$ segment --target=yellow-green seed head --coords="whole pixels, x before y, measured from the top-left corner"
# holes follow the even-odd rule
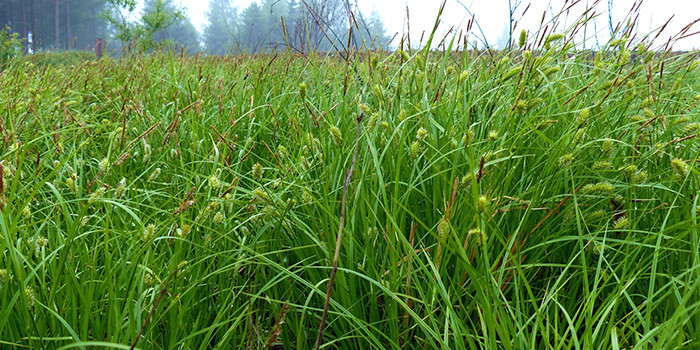
[[[618,171],[626,177],[631,178],[638,171],[638,167],[636,165],[632,164],[630,165],[626,165],[619,168]]]
[[[465,70],[463,71],[462,71],[458,79],[459,84],[463,84],[469,77],[469,72]]]
[[[490,202],[487,197],[483,196],[481,196],[477,199],[476,206],[477,210],[480,212],[484,212],[488,209]]]
[[[684,134],[687,136],[689,136],[700,133],[700,123],[696,122],[692,123],[690,123],[685,126],[684,130]]]
[[[100,171],[103,172],[107,171],[107,170],[109,166],[109,162],[108,158],[103,158],[100,162],[98,166]]]
[[[342,144],[342,134],[340,130],[337,126],[333,125],[329,128],[329,131],[331,138],[336,145],[340,147]]]
[[[222,212],[220,211],[216,213],[214,217],[214,223],[217,224],[221,224],[223,222],[224,216]]]
[[[266,191],[261,188],[258,188],[253,191],[253,196],[263,203],[266,204],[272,204],[273,202],[271,197]]]
[[[561,67],[557,66],[551,66],[553,67],[549,67],[545,72],[545,75],[548,77],[561,71]]]
[[[307,86],[305,83],[301,83],[299,86],[299,88],[298,93],[301,99],[304,99],[306,96],[307,90]]]
[[[213,175],[209,177],[209,185],[211,189],[215,191],[219,189],[221,186],[221,184],[218,177]]]
[[[146,242],[150,241],[155,235],[155,225],[151,223],[152,224],[147,225],[144,230],[143,240]]]
[[[602,152],[609,157],[610,156],[611,156],[614,151],[614,144],[612,140],[605,140],[603,143],[602,148]]]
[[[607,170],[611,168],[612,167],[612,163],[608,161],[596,161],[591,168],[592,171],[598,172]]]
[[[555,33],[547,36],[545,40],[545,43],[550,43],[558,41],[564,38],[564,34],[560,33]]]
[[[575,121],[575,126],[578,128],[584,126],[588,123],[590,115],[590,110],[589,108],[586,108],[582,109]]]
[[[527,35],[527,31],[524,29],[522,29],[520,34],[518,43],[520,48],[524,47],[525,43],[526,45]]]
[[[631,57],[631,55],[630,51],[626,50],[625,50],[620,53],[620,65],[623,66],[627,65],[630,61]]]
[[[488,142],[492,142],[498,139],[498,132],[494,130],[491,130],[487,135],[487,140]]]
[[[77,187],[76,180],[77,176],[73,177],[70,177],[65,180],[66,185],[71,193],[76,194],[77,194]]]
[[[263,180],[262,179],[264,174],[264,170],[261,164],[261,163],[258,162],[253,165],[251,173],[252,173],[252,177],[257,181]]]
[[[144,147],[144,153],[143,162],[146,163],[150,160],[151,155],[152,151],[151,152],[151,147],[149,144],[145,144]]]
[[[148,273],[146,273],[144,277],[144,284],[148,287],[152,287],[154,284],[154,280],[152,274]]]
[[[122,198],[125,194],[127,189],[126,184],[126,179],[124,178],[122,178],[118,184],[115,189],[114,195],[116,199]]]
[[[182,238],[186,237],[189,233],[191,229],[191,226],[188,224],[183,224],[181,228],[180,229],[180,234]]]
[[[313,197],[312,197],[310,192],[306,190],[305,189],[302,193],[302,203],[306,204],[304,205],[309,205],[313,203]]]
[[[4,283],[8,282],[10,280],[10,276],[7,270],[3,268],[4,269],[0,269],[0,288],[2,287]]]
[[[25,287],[24,291],[28,309],[32,309],[33,308],[36,301],[35,293],[33,289],[30,287]]]
[[[672,124],[673,125],[680,125],[688,123],[691,121],[690,117],[686,116],[680,116],[678,117],[673,119]]]
[[[377,112],[375,112],[371,114],[371,115],[368,122],[368,128],[369,130],[373,130],[379,120],[379,113]],[[355,114],[353,119],[356,119],[356,115]]]
[[[427,132],[425,128],[421,127],[422,128],[419,128],[416,134],[416,139],[421,142],[422,142],[426,139],[427,135]]]
[[[678,158],[674,158],[671,160],[671,164],[676,174],[676,176],[680,179],[684,179],[687,177],[688,173],[688,165],[682,160]]]
[[[472,183],[472,175],[471,173],[467,173],[461,178],[460,182],[460,186],[463,188],[468,188]]]
[[[450,230],[450,225],[448,221],[443,218],[439,223],[437,229],[438,237],[442,238],[441,239],[446,237]]]
[[[582,141],[584,140],[585,134],[585,128],[581,128],[577,130],[572,141],[572,144],[577,145]]]
[[[288,152],[285,146],[283,145],[279,145],[278,148],[278,154],[281,160],[286,160],[289,156]]]
[[[596,184],[588,184],[582,187],[580,191],[581,194],[595,194],[608,196],[613,194],[614,190],[614,186],[610,182],[604,181],[605,182],[600,182]]]
[[[27,219],[31,219],[32,213],[30,208],[28,207],[30,206],[25,206],[22,212],[22,216]]]
[[[608,215],[606,211],[604,210],[597,210],[590,213],[586,216],[586,220],[590,223],[597,223],[601,221],[607,217]]]
[[[161,172],[161,168],[159,167],[157,167],[152,173],[149,177],[148,182],[152,182],[156,180],[159,176]]]
[[[474,229],[470,229],[467,236],[469,241],[475,240],[474,241],[478,246],[480,246],[486,243],[488,239],[488,237],[485,232],[484,232],[480,229],[476,228]]]
[[[106,190],[105,187],[100,186],[100,187],[96,189],[93,193],[91,193],[89,198],[88,200],[88,204],[92,204],[102,198]]]
[[[633,183],[637,184],[641,184],[645,183],[648,177],[648,173],[645,171],[638,171],[633,177]]]
[[[573,163],[574,158],[573,155],[569,153],[570,154],[566,154],[560,157],[558,161],[558,164],[560,168],[569,168]]]
[[[415,160],[421,153],[421,147],[419,141],[415,141],[411,143],[410,148],[410,154],[412,159]]]
[[[425,69],[425,63],[422,56],[420,55],[415,55],[416,63],[418,67],[421,71],[424,71]]]
[[[613,227],[614,229],[619,230],[625,229],[629,227],[629,219],[625,216],[618,219],[618,220],[614,222]]]

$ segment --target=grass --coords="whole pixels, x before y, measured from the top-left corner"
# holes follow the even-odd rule
[[[182,56],[169,52],[118,59],[85,60],[70,65],[48,64],[31,55],[14,61],[0,73],[2,192],[0,215],[0,346],[18,348],[141,348],[312,348],[318,331],[338,233],[344,177],[352,162],[358,114],[363,113],[357,160],[350,179],[338,267],[322,343],[324,348],[649,349],[700,347],[700,239],[698,233],[698,147],[700,86],[695,55],[649,49],[645,37],[609,46],[594,56],[571,49],[576,29],[566,29],[561,39],[548,41],[544,30],[518,51],[446,53],[458,42],[446,43],[447,51],[366,52],[353,64],[317,53],[222,57]]]

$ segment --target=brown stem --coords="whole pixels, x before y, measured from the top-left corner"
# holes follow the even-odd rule
[[[315,349],[318,350],[321,344],[331,296],[335,277],[337,271],[339,256],[342,240],[342,235],[344,224],[346,204],[348,186],[356,163],[361,129],[361,123],[364,113],[363,109],[357,119],[357,129],[353,156],[350,168],[348,170],[345,176],[343,189],[339,227],[336,243],[333,265],[328,285],[322,317],[319,326],[318,336],[316,342]]]

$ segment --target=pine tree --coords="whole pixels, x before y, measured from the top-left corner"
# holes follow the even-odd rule
[[[228,0],[210,0],[208,10],[206,14],[208,23],[204,30],[203,37],[206,51],[212,54],[224,54],[232,50],[233,46],[234,27],[237,17],[236,9],[231,6]]]

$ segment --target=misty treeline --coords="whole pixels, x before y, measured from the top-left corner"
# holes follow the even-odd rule
[[[185,8],[181,8],[177,0],[0,0],[0,29],[8,27],[12,33],[18,33],[26,52],[54,50],[94,50],[99,38],[108,43],[108,50],[120,53],[125,48],[131,50],[138,49],[146,51],[154,47],[175,45],[184,47],[191,53],[202,51],[211,54],[272,51],[288,48],[302,52],[311,50],[330,51],[346,49],[350,30],[348,9],[352,10],[357,27],[352,30],[353,37],[352,46],[376,48],[386,46],[390,38],[386,34],[380,16],[375,12],[366,15],[359,11],[355,0],[260,0],[245,7],[237,6],[237,0],[210,0],[206,14],[206,21],[200,33],[193,24]]]

